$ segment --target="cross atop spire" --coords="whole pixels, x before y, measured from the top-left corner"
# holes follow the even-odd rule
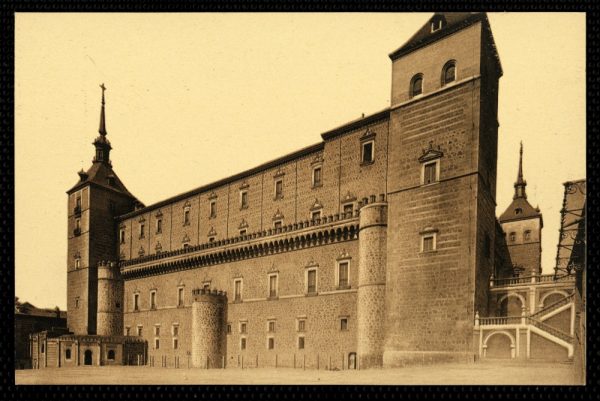
[[[525,189],[527,184],[523,177],[522,161],[523,157],[523,145],[521,140],[520,147],[519,164],[517,180],[514,185],[515,189],[515,193],[513,199],[522,198],[527,199],[527,197]]]
[[[105,124],[105,92],[106,88],[103,82],[100,86],[102,90],[101,112],[100,119],[99,133],[103,136],[107,135]]]

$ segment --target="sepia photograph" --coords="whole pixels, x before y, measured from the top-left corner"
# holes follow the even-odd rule
[[[15,385],[114,384],[491,385],[586,385],[586,14],[573,12],[263,13],[15,13],[15,17],[14,88],[15,237],[14,360]]]

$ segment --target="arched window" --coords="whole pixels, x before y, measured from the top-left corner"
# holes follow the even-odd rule
[[[442,83],[441,81],[442,86],[444,86],[451,82],[455,81],[456,79],[456,63],[454,60],[447,62],[444,66],[442,70]]]
[[[419,95],[422,94],[423,79],[423,75],[421,74],[417,74],[412,78],[410,86],[410,96],[411,98]]]

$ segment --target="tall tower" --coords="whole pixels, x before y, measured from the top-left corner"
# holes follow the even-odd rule
[[[543,222],[542,215],[538,207],[533,208],[527,199],[526,189],[527,183],[524,179],[523,174],[523,146],[521,142],[520,148],[518,174],[514,187],[515,191],[512,202],[500,217],[499,222],[506,236],[506,240],[513,268],[513,275],[534,275],[541,274],[541,245]]]
[[[137,200],[124,186],[113,170],[110,158],[111,145],[107,137],[105,117],[105,86],[101,84],[102,95],[99,135],[94,141],[95,153],[91,166],[85,173],[82,169],[79,173],[79,180],[68,192],[68,235],[67,276],[67,323],[69,330],[77,334],[97,334],[98,295],[98,264],[103,261],[117,261],[117,228],[114,221],[115,216],[134,210]],[[115,307],[122,308],[122,300],[114,300]]]
[[[398,366],[412,361],[465,360],[473,358],[472,333],[475,312],[487,313],[488,284],[494,262],[495,210],[498,120],[497,115],[498,87],[502,69],[486,13],[436,13],[401,47],[390,55],[392,62],[392,83],[389,142],[387,267],[386,272],[386,335],[383,348],[383,365]]]

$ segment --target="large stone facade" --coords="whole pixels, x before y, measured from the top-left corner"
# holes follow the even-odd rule
[[[96,340],[100,365],[104,362],[102,344],[121,341],[120,352],[136,338],[148,345],[135,359],[154,366],[222,367],[269,366],[342,369],[395,366],[422,360],[473,360],[479,350],[473,327],[476,314],[489,315],[490,279],[493,273],[508,270],[494,265],[497,254],[507,266],[510,258],[495,216],[498,82],[502,71],[486,15],[479,13],[437,13],[406,44],[392,54],[392,100],[389,108],[321,134],[323,141],[250,170],[146,207],[128,192],[111,168],[104,116],[104,96],[94,164],[88,172],[79,172],[80,180],[69,192],[68,306],[70,330],[87,342]],[[131,358],[119,356],[118,360],[131,364]]]

